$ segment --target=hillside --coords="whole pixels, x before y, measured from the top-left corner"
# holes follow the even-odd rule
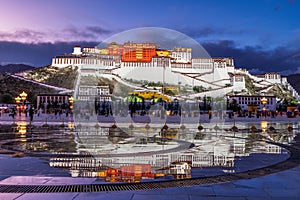
[[[264,81],[256,81],[248,76],[244,74],[245,80],[246,94],[249,95],[255,95],[264,94],[273,95],[280,99],[284,99],[289,100],[293,98],[291,91],[284,85],[282,84],[274,84]],[[245,94],[245,92],[241,92],[244,94]]]
[[[23,80],[19,79],[7,74],[3,74],[5,75],[0,75],[0,83],[1,87],[0,88],[0,103],[14,103],[14,98],[18,96],[22,91],[24,91],[28,94],[27,98],[29,102],[33,102],[36,100],[36,96],[41,93],[56,93],[58,92],[54,89],[49,88],[38,84]]]
[[[13,74],[15,73],[22,72],[28,70],[34,69],[34,67],[28,65],[22,64],[8,64],[6,65],[1,66],[0,64],[0,74],[7,73]]]
[[[59,68],[51,66],[47,66],[45,67],[37,68],[28,72],[22,74],[23,77],[32,80],[50,85],[71,89],[73,89],[75,80],[76,80],[77,74],[77,68],[67,67],[63,68]]]
[[[293,74],[288,76],[287,77],[288,81],[294,88],[295,89],[299,92],[297,93],[300,93],[300,74]]]

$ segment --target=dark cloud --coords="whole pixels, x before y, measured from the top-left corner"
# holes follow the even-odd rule
[[[296,0],[288,0],[289,4],[294,5],[296,2]]]
[[[50,30],[46,32],[41,32],[28,29],[24,29],[11,32],[0,32],[0,41],[14,41],[28,43],[41,43],[57,41],[71,42],[74,41],[95,41],[102,37],[103,39],[113,32],[100,26],[89,26],[78,28],[80,27],[70,26],[60,30]]]
[[[214,34],[219,34],[223,32],[223,30],[220,30],[209,27],[203,28],[196,28],[188,27],[184,27],[179,30],[179,31],[186,34],[187,35],[193,38],[204,37]]]
[[[202,43],[202,45],[212,57],[230,57],[234,58],[236,67],[239,67],[249,69],[252,73],[271,72],[284,72],[285,74],[297,71],[300,66],[300,48],[296,49],[292,49],[285,47],[279,47],[273,50],[265,50],[259,46],[247,46],[242,48],[238,48],[233,41],[229,40],[221,40],[223,41]],[[78,45],[84,47],[92,47],[98,45],[98,42],[68,42],[46,43],[31,44],[15,42],[0,42],[0,64],[15,63],[25,63],[36,67],[39,66],[44,66],[50,64],[52,57],[66,53],[71,53],[74,46]]]
[[[298,53],[294,55],[291,57],[295,59],[300,59],[300,53]]]
[[[66,28],[63,30],[65,35],[67,35],[73,38],[83,38],[86,40],[96,40],[99,36],[106,35],[111,33],[112,32],[99,26],[86,26],[88,27],[80,28],[74,27],[70,27]]]
[[[236,47],[234,41],[220,41],[215,43],[203,43],[202,45],[208,52],[212,57],[232,57],[235,59],[235,63],[236,67],[240,67],[259,72],[279,72],[290,73],[297,70],[300,65],[300,61],[299,57],[294,55],[299,55],[300,48],[296,49],[292,49],[285,47],[279,47],[273,50],[265,50],[259,46],[248,46],[241,48]]]
[[[275,6],[274,9],[275,11],[279,11],[280,10],[280,6]]]
[[[7,40],[12,41],[16,41],[29,42],[27,41],[34,42],[39,42],[44,38],[46,34],[45,33],[32,30],[26,29],[22,29],[24,30],[18,30],[12,33],[0,32],[0,40],[4,41]]]
[[[43,66],[51,64],[51,58],[58,55],[66,53],[71,53],[74,46],[79,45],[83,47],[92,47],[97,45],[97,42],[68,42],[46,43],[41,43],[33,44],[14,42],[0,42],[0,64],[15,63],[25,63],[35,67]]]
[[[92,32],[85,30],[87,29],[79,29],[75,27],[70,27],[63,29],[64,35],[64,36],[68,36],[74,38],[84,38],[88,39],[92,38],[94,39],[96,37],[94,33],[90,33]]]
[[[113,32],[109,30],[99,26],[89,26],[85,28],[87,29],[86,30],[90,32],[98,35],[101,34],[109,34]]]
[[[222,35],[226,34],[231,35],[239,35],[247,33],[248,34],[252,32],[253,32],[253,30],[239,29],[235,29],[229,28],[231,29],[226,28],[222,28],[206,27],[182,27],[177,30],[187,35],[192,38],[201,38],[214,35]]]

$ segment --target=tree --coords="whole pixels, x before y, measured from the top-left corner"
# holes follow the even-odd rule
[[[236,100],[237,99],[233,99],[229,104],[228,108],[234,112],[241,110],[240,109],[239,105]]]
[[[11,104],[15,103],[14,100],[14,99],[10,94],[6,93],[0,96],[0,102],[3,103],[7,104]]]

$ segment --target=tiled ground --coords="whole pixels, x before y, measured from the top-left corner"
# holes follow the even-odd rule
[[[20,200],[51,199],[60,200],[72,199],[79,200],[84,199],[134,200],[171,200],[178,199],[182,200],[213,199],[243,200],[262,199],[266,200],[271,199],[300,199],[300,166],[274,174],[246,180],[240,180],[232,182],[208,185],[197,186],[176,188],[136,191],[99,192],[91,193],[28,193],[24,194],[20,193],[0,193],[0,200],[11,200],[15,199]],[[79,183],[86,184],[94,182],[94,179],[84,179],[40,177],[11,177],[0,182],[0,184],[21,184],[21,182],[28,184],[36,183],[49,185],[62,183],[73,184]]]

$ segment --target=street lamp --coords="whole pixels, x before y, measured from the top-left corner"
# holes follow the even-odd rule
[[[266,119],[266,106],[268,99],[265,97],[264,96],[261,100],[261,102],[263,105],[263,112]]]
[[[73,109],[73,105],[74,99],[72,96],[69,98],[70,107],[71,111]]]
[[[20,95],[21,98],[23,102],[24,103],[27,97],[27,93],[26,93],[23,91]]]
[[[19,96],[15,98],[15,101],[17,105],[17,111],[19,112],[19,116],[21,116],[20,107],[20,105],[19,105],[21,101],[21,98]]]
[[[25,93],[24,91],[20,94],[19,95],[22,101],[22,109],[21,107],[22,111],[25,111],[23,110],[27,108],[26,107],[25,102],[27,97],[27,93]],[[27,117],[27,113],[26,111],[26,115]]]
[[[15,98],[16,103],[19,104],[21,102],[21,98],[19,96]]]

